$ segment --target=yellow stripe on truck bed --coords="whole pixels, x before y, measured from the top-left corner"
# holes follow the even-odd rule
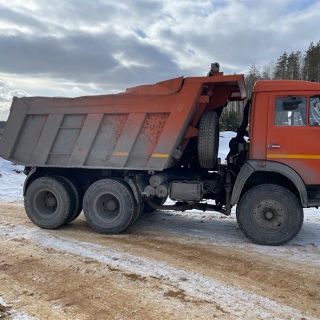
[[[164,158],[168,158],[169,156],[169,154],[155,153],[151,155],[153,156],[151,157]]]

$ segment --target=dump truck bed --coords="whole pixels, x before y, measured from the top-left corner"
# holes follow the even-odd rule
[[[162,170],[173,166],[180,157],[190,138],[198,135],[197,125],[202,113],[207,110],[213,110],[222,106],[230,100],[241,100],[245,99],[244,80],[243,75],[226,75],[219,73],[211,77],[181,77],[165,81],[152,85],[144,85],[128,89],[124,92],[118,94],[72,98],[27,97],[13,99],[10,114],[0,144],[0,156],[15,163],[30,167],[53,167],[121,169],[144,170]]]

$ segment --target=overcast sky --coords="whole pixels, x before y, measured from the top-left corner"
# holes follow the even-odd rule
[[[320,1],[302,0],[106,0],[0,0],[0,120],[6,120],[12,97],[25,95],[38,96],[72,96],[112,93],[123,91],[128,87],[155,82],[180,76],[201,76],[207,73],[211,62],[218,61],[226,74],[237,73],[245,73],[254,62],[259,68],[275,60],[285,51],[305,51],[311,42],[318,42],[320,38]]]

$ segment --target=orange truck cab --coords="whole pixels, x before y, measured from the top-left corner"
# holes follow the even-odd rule
[[[69,223],[76,219],[82,211],[90,226],[98,232],[110,234],[122,232],[136,221],[141,213],[156,210],[189,210],[214,211],[229,215],[235,205],[238,225],[245,235],[254,242],[263,245],[278,245],[288,242],[298,234],[303,224],[303,208],[320,206],[320,147],[317,142],[320,137],[320,84],[306,81],[258,81],[255,85],[251,99],[247,99],[243,114],[243,120],[229,144],[230,149],[225,162],[218,158],[219,138],[219,117],[230,101],[241,101],[246,99],[244,75],[225,75],[219,71],[219,65],[215,63],[206,77],[180,77],[153,84],[131,88],[119,94],[72,98],[26,97],[13,99],[9,117],[0,144],[0,156],[6,159],[25,166],[24,203],[26,212],[31,221],[41,228],[54,229]],[[174,204],[165,204],[169,197]]]
[[[259,81],[255,84],[252,99],[250,114],[250,148],[247,159],[248,164],[255,160],[258,166],[254,169],[258,172],[265,171],[272,172],[276,176],[282,172],[285,176],[274,177],[274,182],[288,178],[296,185],[303,206],[320,205],[320,190],[317,198],[317,187],[320,183],[320,146],[318,142],[320,135],[320,84],[312,82],[302,81],[278,80],[280,81]],[[286,101],[290,102],[287,106],[283,105]]]
[[[303,220],[303,215],[301,207],[316,207],[320,205],[320,145],[318,141],[320,137],[320,84],[315,82],[284,80],[274,80],[270,81],[257,81],[254,87],[250,110],[250,123],[248,152],[239,173],[234,180],[232,195],[230,205],[238,204],[237,209],[238,222],[241,228],[249,237],[253,229],[276,234],[278,230],[285,230],[288,225],[299,230]],[[246,215],[242,210],[249,210],[249,222],[244,220]],[[288,200],[291,206],[283,204]],[[255,202],[251,199],[262,199]],[[229,158],[229,163],[235,161]],[[297,223],[292,223],[295,218]]]
[[[306,185],[315,185],[320,184],[320,144],[318,143],[320,136],[320,84],[312,82],[300,81],[258,81],[254,87],[253,100],[253,105],[251,111],[251,134],[254,139],[250,149],[249,159],[264,159],[281,163],[290,167],[298,173]],[[293,106],[283,107],[283,102],[289,97],[296,97],[296,101],[292,98]],[[295,104],[297,100],[299,104]]]

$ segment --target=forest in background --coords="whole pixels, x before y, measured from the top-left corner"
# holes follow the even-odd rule
[[[254,83],[258,80],[302,80],[320,82],[320,41],[315,44],[312,41],[304,54],[300,51],[293,52],[289,53],[285,52],[278,58],[276,62],[271,62],[267,65],[261,67],[261,68],[253,64],[245,75],[245,81],[246,85],[247,97],[250,98],[253,90]],[[243,109],[246,101],[239,102],[235,102],[229,103],[228,108],[225,108],[220,119],[220,127],[221,131],[235,131],[241,122]]]

